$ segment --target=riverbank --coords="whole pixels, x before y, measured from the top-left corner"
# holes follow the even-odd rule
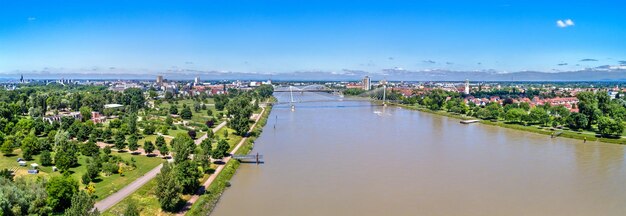
[[[230,183],[229,182],[235,173],[240,164],[240,162],[236,160],[228,160],[222,171],[216,174],[215,178],[208,186],[204,194],[200,195],[185,215],[208,215],[213,211],[221,196]],[[259,135],[261,134],[263,126],[267,123],[267,119],[272,109],[272,105],[268,105],[258,121],[252,126],[249,137],[242,141],[243,143],[240,147],[235,149],[232,153],[239,154],[248,154],[253,148],[254,142]]]
[[[502,127],[512,129],[535,133],[546,135],[551,135],[560,132],[562,133],[557,136],[568,138],[580,140],[595,141],[613,144],[617,144],[626,145],[626,139],[622,138],[618,139],[612,139],[608,138],[598,137],[594,134],[587,134],[583,132],[577,132],[569,130],[556,129],[548,127],[529,126],[516,124],[511,124],[500,121],[495,122],[488,120],[480,120],[479,122],[483,124]],[[407,109],[415,110],[448,117],[463,120],[478,119],[473,117],[452,113],[444,111],[435,111],[425,108],[394,103],[389,104]]]

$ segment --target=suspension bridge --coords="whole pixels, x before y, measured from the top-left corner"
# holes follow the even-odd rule
[[[290,99],[288,101],[282,100],[284,101],[273,103],[276,104],[290,104],[292,111],[295,111],[295,103],[305,103],[328,102],[332,102],[343,101],[343,94],[338,90],[329,88],[323,85],[311,85],[302,87],[292,86],[279,86],[275,88],[274,92],[281,94],[289,94],[282,97],[287,97]],[[357,96],[382,99],[383,103],[381,104],[386,107],[387,101],[386,95],[387,87],[388,86],[384,85],[383,86],[366,92]],[[306,101],[302,99],[301,95],[304,95],[305,92],[310,93],[318,93],[314,99],[307,98]],[[338,97],[333,97],[327,93],[340,96]]]

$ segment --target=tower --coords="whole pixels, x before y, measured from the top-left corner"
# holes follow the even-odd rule
[[[470,93],[469,79],[468,81],[466,78],[464,89],[464,94],[469,95]]]
[[[362,88],[367,91],[371,90],[371,80],[369,76],[365,76],[362,81]]]

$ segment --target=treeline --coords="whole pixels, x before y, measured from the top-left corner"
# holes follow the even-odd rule
[[[590,92],[581,92],[576,95],[579,101],[575,106],[580,110],[572,113],[563,105],[552,106],[548,104],[539,105],[531,108],[530,104],[524,102],[518,103],[514,103],[512,98],[505,98],[501,104],[496,102],[491,102],[481,106],[471,102],[466,104],[463,97],[459,93],[453,92],[448,92],[440,89],[436,89],[420,96],[402,99],[405,104],[417,105],[423,107],[436,111],[442,110],[453,113],[494,121],[501,120],[509,123],[527,125],[532,124],[555,127],[566,127],[573,130],[586,130],[595,132],[605,137],[619,138],[623,132],[626,119],[626,102],[623,98],[619,98],[611,100],[606,91]]]

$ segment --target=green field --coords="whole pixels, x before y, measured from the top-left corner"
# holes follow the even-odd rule
[[[110,176],[101,176],[96,180],[95,185],[96,190],[95,194],[98,200],[100,200],[110,195],[146,173],[163,162],[163,159],[156,157],[149,157],[138,155],[132,155],[129,153],[122,153],[112,152],[112,155],[119,155],[125,160],[130,161],[130,157],[135,159],[136,168],[124,172],[122,177],[118,174],[114,174]],[[19,178],[23,177],[28,178],[59,176],[62,175],[58,172],[52,172],[52,166],[39,166],[40,174],[28,174],[27,171],[30,167],[31,162],[39,164],[39,155],[33,157],[33,160],[27,162],[27,167],[20,167],[16,161],[21,156],[21,152],[18,149],[15,156],[8,157],[4,156],[0,156],[0,169],[6,168],[10,169],[15,167],[18,168],[16,172],[16,177]],[[70,169],[71,176],[80,181],[81,177],[86,171],[86,156],[79,156],[79,166]]]

